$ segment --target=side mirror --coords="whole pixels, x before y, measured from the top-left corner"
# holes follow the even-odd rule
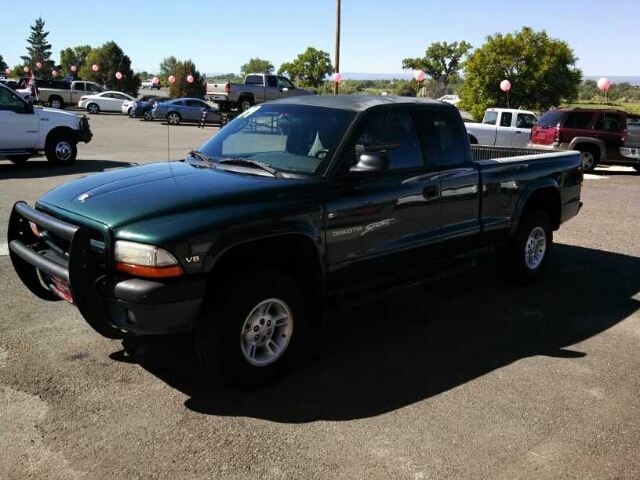
[[[366,152],[359,154],[357,163],[350,167],[349,172],[351,174],[373,174],[385,171],[389,168],[389,159],[387,153],[384,151],[372,151]]]
[[[284,87],[279,90],[282,92],[288,92],[289,90],[289,88],[285,87]]]

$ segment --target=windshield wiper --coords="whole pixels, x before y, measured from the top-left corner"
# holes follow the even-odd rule
[[[261,162],[247,158],[227,158],[216,161],[217,163],[224,164],[232,164],[252,167],[259,168],[271,174],[276,178],[283,178],[282,174],[274,168],[262,162]]]
[[[189,156],[196,158],[205,162],[212,168],[216,168],[215,163],[212,158],[211,158],[202,152],[198,150],[193,150],[189,152]]]

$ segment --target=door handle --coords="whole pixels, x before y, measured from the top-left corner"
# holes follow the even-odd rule
[[[516,134],[520,134],[523,132],[519,131],[515,131]]]
[[[439,187],[434,185],[430,186],[428,186],[423,189],[423,197],[427,200],[429,201],[437,199],[439,196]]]

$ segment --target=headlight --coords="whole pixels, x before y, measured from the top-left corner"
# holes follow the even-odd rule
[[[175,257],[165,250],[155,246],[133,242],[120,240],[115,242],[115,252],[114,256],[116,269],[134,275],[146,277],[166,277],[181,276],[183,272]]]

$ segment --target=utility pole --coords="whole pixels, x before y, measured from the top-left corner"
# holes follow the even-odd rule
[[[340,58],[340,33],[341,11],[341,0],[336,0],[336,20],[335,43],[335,73],[338,73],[340,70],[339,64]],[[334,94],[338,94],[339,88],[339,83],[334,81]]]

